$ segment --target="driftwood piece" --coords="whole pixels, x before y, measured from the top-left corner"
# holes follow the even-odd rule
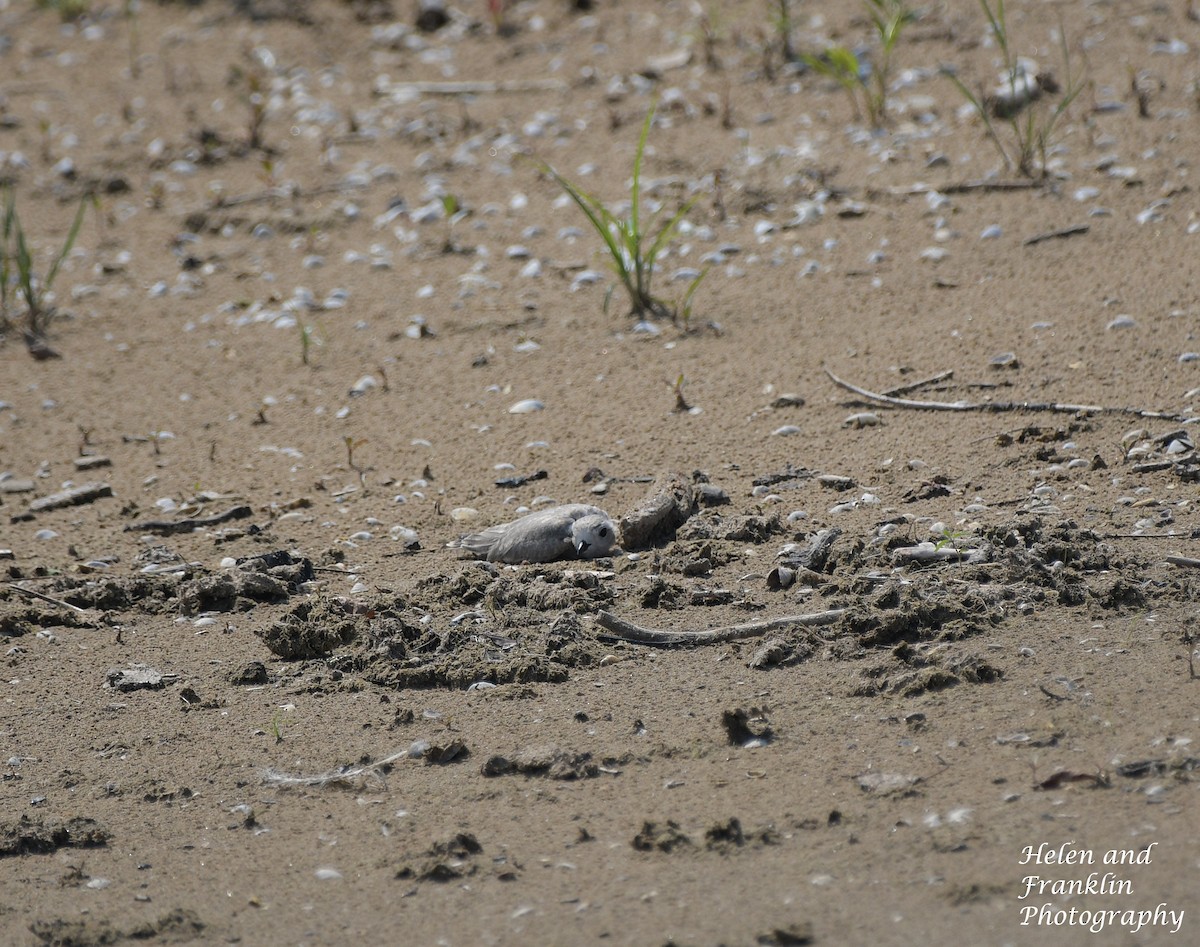
[[[32,501],[28,504],[28,512],[36,513],[60,508],[88,503],[100,498],[113,496],[113,491],[109,484],[101,482],[92,482],[60,491]]]
[[[1126,407],[1045,402],[977,402],[963,401],[949,402],[927,401],[893,397],[860,387],[838,377],[829,369],[825,368],[826,375],[838,386],[869,400],[899,408],[940,411],[997,413],[1017,411],[1098,414],[1121,414],[1147,419],[1167,420],[1182,422],[1192,420],[1188,415]]]
[[[665,646],[682,646],[718,643],[755,637],[774,631],[797,627],[808,627],[832,624],[843,615],[844,609],[837,608],[815,613],[795,615],[703,630],[663,630],[646,628],[620,618],[607,611],[600,611],[594,617],[595,622],[609,635],[630,643]]]
[[[217,525],[230,520],[245,518],[252,515],[251,507],[241,504],[221,513],[203,517],[198,517],[179,520],[151,520],[128,525],[123,530],[127,532],[151,532],[166,535],[191,531],[195,529]]]
[[[678,473],[671,473],[657,480],[646,497],[632,510],[620,518],[621,547],[629,551],[647,548],[656,539],[669,536],[692,515],[696,508],[696,494],[691,482]]]
[[[787,547],[781,555],[781,562],[767,574],[767,588],[772,591],[787,590],[798,580],[807,585],[815,586],[825,582],[824,572],[833,543],[843,532],[838,526],[820,530],[811,537],[806,544]]]
[[[834,543],[842,534],[842,530],[838,527],[829,527],[818,531],[809,539],[808,543],[790,553],[787,557],[788,564],[798,568],[803,568],[818,572],[823,572],[827,564],[829,555]]]

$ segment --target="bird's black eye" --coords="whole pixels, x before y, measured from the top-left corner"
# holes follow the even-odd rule
[[[599,530],[599,537],[604,538],[608,537],[609,531],[607,527],[601,527]]]

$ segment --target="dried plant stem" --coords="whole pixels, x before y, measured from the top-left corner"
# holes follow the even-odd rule
[[[832,609],[820,612],[795,615],[703,630],[663,630],[647,628],[622,619],[606,611],[601,611],[593,618],[605,632],[621,640],[638,644],[666,646],[682,646],[718,643],[755,637],[774,631],[795,627],[807,627],[833,624],[843,615],[845,609]]]
[[[974,402],[964,401],[948,402],[926,401],[893,397],[866,389],[839,378],[826,367],[826,375],[838,386],[868,400],[900,408],[939,411],[996,413],[1017,411],[1098,414],[1117,414],[1130,415],[1146,419],[1170,420],[1182,423],[1191,419],[1186,415],[1138,408],[1049,402]]]

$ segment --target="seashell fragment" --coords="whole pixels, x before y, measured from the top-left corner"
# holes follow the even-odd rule
[[[842,427],[851,427],[858,429],[882,425],[882,422],[878,415],[872,412],[858,412],[847,417],[842,423]]]
[[[796,577],[796,571],[788,566],[781,565],[772,569],[767,576],[767,586],[770,591],[779,591],[788,589],[795,583]]]

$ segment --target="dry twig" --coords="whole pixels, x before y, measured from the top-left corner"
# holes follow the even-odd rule
[[[838,608],[821,612],[789,616],[703,630],[663,630],[647,628],[619,618],[608,611],[601,611],[594,617],[598,625],[612,636],[624,641],[637,644],[668,646],[682,646],[718,643],[755,637],[774,631],[794,627],[807,627],[832,624],[843,615],[844,609]]]
[[[954,374],[954,370],[946,370],[935,374],[935,375],[888,389],[884,394],[891,397],[895,397],[952,378]]]
[[[1067,238],[1073,236],[1089,233],[1090,227],[1086,224],[1078,224],[1032,236],[1023,241],[1023,246],[1030,247],[1049,240]]]
[[[88,615],[92,614],[88,610],[72,604],[63,600],[55,598],[40,592],[10,582],[5,585],[15,591],[57,606],[71,610],[81,615]]]
[[[187,518],[180,520],[150,520],[128,525],[124,528],[124,532],[152,532],[166,535],[192,531],[199,528],[213,526],[231,520],[252,516],[252,509],[245,505],[239,505],[220,513],[202,517]]]
[[[1145,419],[1171,420],[1182,423],[1191,419],[1187,415],[1125,407],[1045,402],[973,402],[962,400],[954,402],[926,401],[893,397],[868,390],[841,379],[826,367],[826,375],[838,386],[868,400],[900,408],[941,411],[998,413],[1015,411],[1099,414],[1117,414],[1130,415]]]

